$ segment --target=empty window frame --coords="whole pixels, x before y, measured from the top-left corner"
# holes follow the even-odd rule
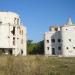
[[[58,28],[55,28],[55,31],[58,31]]]
[[[47,43],[49,43],[49,40],[47,40]]]
[[[58,50],[61,50],[61,47],[59,45]]]
[[[49,47],[47,47],[47,50],[49,50]]]
[[[15,27],[13,27],[13,35],[15,35]]]
[[[66,49],[69,49],[69,47],[66,47]]]
[[[68,40],[71,42],[71,39]]]
[[[2,21],[0,21],[0,24],[2,24]]]
[[[55,39],[51,39],[51,42],[54,43],[55,41]]]
[[[61,39],[58,39],[59,44],[61,41]]]
[[[15,37],[13,37],[13,45],[15,45]]]
[[[14,36],[15,34],[15,27],[13,27],[13,30],[11,32]]]
[[[75,47],[72,48],[75,49]]]

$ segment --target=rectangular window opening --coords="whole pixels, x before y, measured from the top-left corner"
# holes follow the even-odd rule
[[[55,39],[51,39],[51,42],[54,43],[55,41]]]
[[[47,43],[49,43],[49,40],[47,40]]]
[[[49,50],[49,47],[47,47],[47,50]]]
[[[67,46],[66,49],[69,49]]]
[[[75,47],[72,48],[75,49]]]
[[[13,27],[13,35],[15,35],[15,27]]]
[[[58,50],[61,50],[61,47],[59,45]]]
[[[71,39],[68,40],[71,42]]]
[[[13,37],[13,45],[15,45],[15,37]]]
[[[61,41],[61,39],[58,39],[59,44]]]

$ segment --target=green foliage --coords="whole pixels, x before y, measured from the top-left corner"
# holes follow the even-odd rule
[[[41,41],[37,43],[33,43],[32,40],[28,40],[27,44],[27,48],[28,54],[44,54],[44,41]]]
[[[32,40],[28,40],[27,43],[27,52],[28,54],[32,54],[33,49],[34,47],[34,43],[33,45]]]

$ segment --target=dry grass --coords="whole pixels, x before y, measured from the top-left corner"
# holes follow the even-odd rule
[[[70,58],[56,57],[52,57],[38,56],[28,56],[24,57],[20,56],[14,57],[16,56],[0,56],[0,75],[75,75],[75,58]]]

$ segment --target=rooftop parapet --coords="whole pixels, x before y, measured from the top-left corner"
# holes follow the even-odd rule
[[[49,31],[60,31],[60,27],[58,26],[50,26],[49,29]]]

